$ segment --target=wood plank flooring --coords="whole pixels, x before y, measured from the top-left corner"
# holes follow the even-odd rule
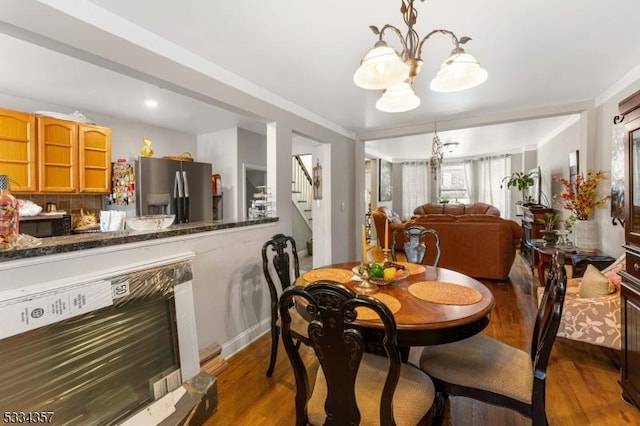
[[[550,425],[566,426],[577,425],[640,425],[640,410],[621,401],[619,384],[619,354],[615,351],[584,343],[558,338],[554,346],[548,371],[547,394],[547,414]],[[266,334],[236,355],[228,359],[228,366],[218,377],[219,409],[207,420],[206,425],[294,425],[294,400],[295,388],[294,379],[284,349],[281,344],[273,377],[267,379],[265,372],[268,364],[270,348],[270,336]],[[506,343],[529,351],[530,335],[535,314],[535,297],[531,289],[538,283],[524,262],[518,257],[511,271],[510,280],[504,284],[488,281],[483,281],[493,292],[496,303],[489,326],[485,329],[485,333]],[[511,411],[463,398],[450,398],[445,415],[444,425],[512,426],[531,425],[529,420]],[[309,366],[314,356],[304,345],[301,349]]]

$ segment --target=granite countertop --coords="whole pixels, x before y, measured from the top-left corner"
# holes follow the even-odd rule
[[[145,231],[129,231],[101,232],[78,234],[57,237],[41,238],[41,244],[35,247],[0,251],[0,262],[4,262],[14,260],[82,250],[159,239],[225,229],[236,228],[266,223],[277,222],[279,218],[262,218],[258,219],[207,221],[173,225],[163,230]]]

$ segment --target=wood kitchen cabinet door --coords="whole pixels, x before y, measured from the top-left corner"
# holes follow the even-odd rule
[[[37,117],[38,129],[37,139],[38,143],[38,186],[40,192],[57,193],[68,193],[77,192],[78,130],[77,123],[48,117]]]
[[[10,180],[10,188],[12,192],[37,192],[37,165],[35,131],[35,115],[28,113],[0,108],[0,174],[7,175]]]
[[[78,162],[79,192],[84,193],[109,193],[111,185],[111,130],[107,128],[89,125],[80,124],[78,127],[79,135],[79,160]]]

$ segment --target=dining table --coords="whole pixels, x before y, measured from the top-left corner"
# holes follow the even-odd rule
[[[495,302],[492,292],[483,284],[475,279],[464,274],[445,268],[398,262],[407,270],[408,276],[384,285],[379,285],[377,291],[369,295],[377,298],[390,308],[396,321],[397,331],[397,343],[399,347],[408,347],[434,345],[448,343],[468,338],[480,332],[489,324],[491,312]],[[295,285],[305,286],[320,280],[328,280],[338,282],[358,292],[362,279],[358,272],[359,262],[348,262],[329,265],[303,273],[296,281]],[[383,327],[379,319],[367,317],[359,313],[355,323],[365,339],[369,336],[374,339],[379,338]],[[304,316],[303,307],[299,307]]]

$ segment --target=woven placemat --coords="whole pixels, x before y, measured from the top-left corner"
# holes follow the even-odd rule
[[[371,296],[380,301],[386,305],[393,314],[399,311],[401,304],[399,300],[392,296],[382,293],[377,293]],[[370,309],[365,307],[356,308],[358,320],[379,320],[379,317],[377,313]]]
[[[421,273],[425,272],[426,269],[424,265],[405,262],[394,262],[397,263],[403,266],[409,271],[410,275],[420,274]]]
[[[482,300],[482,294],[475,289],[452,283],[436,281],[426,281],[415,283],[408,287],[408,291],[415,297],[427,301],[440,304],[457,305],[468,305],[477,303]]]
[[[312,282],[322,280],[329,280],[344,284],[349,282],[353,276],[353,272],[349,270],[332,268],[326,268],[324,269],[319,269],[306,272],[302,276],[303,279],[308,282]]]

